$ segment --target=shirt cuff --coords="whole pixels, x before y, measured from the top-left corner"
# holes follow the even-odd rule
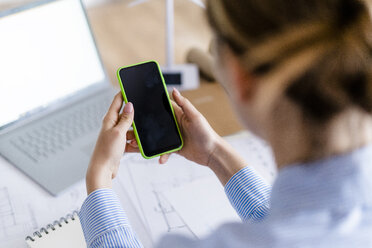
[[[225,186],[225,191],[228,198],[242,220],[244,221],[252,219],[255,220],[259,220],[265,217],[269,210],[269,200],[271,192],[271,187],[263,181],[263,180],[253,169],[249,167],[245,167],[232,176],[229,180]]]
[[[121,206],[119,201],[113,190],[109,189],[98,189],[91,193],[86,199],[83,204],[79,213],[80,220],[84,234],[88,247],[93,242],[102,235],[113,229],[119,229],[124,226],[129,226],[129,222],[127,217],[124,211]]]

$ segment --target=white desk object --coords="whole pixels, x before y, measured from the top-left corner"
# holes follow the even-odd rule
[[[77,248],[85,248],[86,244],[81,226],[78,215],[74,214],[64,219],[59,221],[51,228],[45,227],[43,231],[39,232],[35,235],[27,237],[26,241],[27,245],[31,248],[51,248],[49,247],[60,248],[70,247]]]
[[[166,83],[169,89],[171,89],[174,87],[180,90],[190,90],[195,89],[199,87],[199,71],[197,66],[193,64],[175,64],[174,61],[174,0],[166,0],[166,63],[161,69]],[[145,2],[149,0],[137,0],[130,3],[130,6],[134,6]],[[203,8],[205,8],[204,3],[200,0],[189,0]]]

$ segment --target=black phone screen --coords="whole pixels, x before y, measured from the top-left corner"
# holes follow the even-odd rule
[[[170,105],[165,88],[163,84],[158,66],[154,61],[120,69],[119,74],[128,101],[133,103],[134,109],[134,121],[143,150],[144,154],[149,157],[163,153],[180,147],[182,143]]]

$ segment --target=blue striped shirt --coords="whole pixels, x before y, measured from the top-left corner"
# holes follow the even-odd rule
[[[338,156],[315,162],[288,166],[280,171],[272,189],[262,181],[260,177],[251,169],[247,167],[235,174],[228,182],[224,188],[230,201],[242,219],[245,223],[229,223],[222,226],[214,233],[202,240],[195,240],[179,235],[169,235],[162,239],[157,247],[193,247],[197,248],[208,247],[256,247],[372,247],[372,182],[370,178],[372,174],[372,145],[355,151],[349,154]],[[90,194],[84,202],[79,215],[88,247],[143,247],[133,231],[119,202],[112,190],[108,189],[99,189]]]

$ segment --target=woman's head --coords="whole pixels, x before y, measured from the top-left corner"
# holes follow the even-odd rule
[[[217,75],[225,86],[240,116],[248,127],[260,134],[261,121],[268,115],[273,114],[280,105],[293,106],[289,111],[296,111],[302,116],[302,120],[317,125],[324,125],[332,120],[337,115],[351,108],[355,108],[364,113],[372,113],[372,75],[371,71],[372,47],[372,27],[370,15],[372,1],[368,0],[296,0],[292,1],[280,0],[208,0],[208,17],[216,36],[217,58]],[[293,113],[288,112],[288,118]]]

